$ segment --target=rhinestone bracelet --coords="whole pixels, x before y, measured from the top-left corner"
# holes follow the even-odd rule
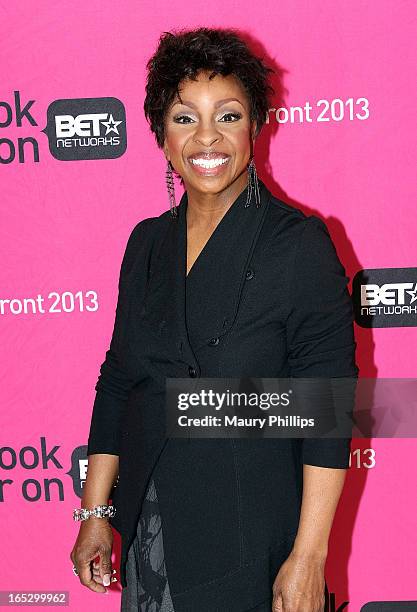
[[[111,505],[97,505],[92,509],[88,509],[82,508],[78,509],[74,509],[73,516],[74,521],[82,521],[86,520],[92,516],[99,518],[104,518],[113,517],[116,512],[116,508]]]

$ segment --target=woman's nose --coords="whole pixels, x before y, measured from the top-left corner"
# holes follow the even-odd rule
[[[200,144],[205,147],[209,147],[211,146],[218,141],[219,141],[219,137],[215,136],[209,136],[203,137],[199,136],[201,137],[195,139],[195,142]]]
[[[194,138],[195,142],[199,143],[204,146],[208,147],[212,145],[216,142],[220,140],[221,136],[220,135],[213,125],[200,125],[197,129]]]

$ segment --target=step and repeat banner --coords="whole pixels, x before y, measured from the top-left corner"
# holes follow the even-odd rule
[[[354,306],[358,364],[361,377],[413,378],[417,376],[417,234],[415,163],[415,58],[416,4],[411,1],[290,0],[234,3],[122,1],[0,2],[0,236],[1,426],[0,431],[1,605],[23,605],[23,599],[9,593],[38,593],[34,605],[65,605],[77,611],[120,609],[120,584],[114,583],[106,596],[88,591],[73,574],[69,556],[79,528],[71,513],[79,505],[87,469],[86,445],[97,377],[113,328],[120,263],[131,229],[142,219],[160,214],[170,207],[165,185],[165,157],[156,145],[143,113],[146,64],[162,32],[200,26],[237,28],[252,47],[276,72],[272,85],[279,86],[265,126],[256,144],[255,159],[259,175],[277,197],[325,221],[347,273]],[[417,610],[416,481],[417,439],[404,436],[400,438],[355,438],[352,443],[351,464],[334,523],[326,567],[328,611],[366,612]],[[114,565],[120,560],[120,542],[115,532]],[[417,400],[408,402],[410,412],[417,410]],[[177,182],[177,202],[183,191]]]

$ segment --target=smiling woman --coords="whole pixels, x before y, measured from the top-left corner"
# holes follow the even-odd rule
[[[255,140],[265,122],[273,90],[267,81],[270,70],[251,51],[235,30],[203,29],[164,34],[149,64],[144,111],[167,162],[167,186],[171,210],[139,222],[131,233],[121,267],[115,325],[110,346],[100,370],[88,441],[89,464],[82,505],[106,504],[117,472],[120,478],[112,500],[117,512],[110,522],[122,535],[121,579],[123,612],[272,612],[270,608],[322,612],[325,589],[324,569],[330,530],[349,461],[350,439],[250,438],[169,438],[166,434],[166,378],[235,378],[340,377],[357,375],[352,308],[346,276],[324,222],[276,199],[256,173],[253,155]],[[101,593],[111,574],[112,535],[106,519],[92,518],[82,526],[71,556],[84,585]],[[185,189],[178,206],[174,200],[172,172],[177,172]],[[90,566],[99,555],[99,566]]]

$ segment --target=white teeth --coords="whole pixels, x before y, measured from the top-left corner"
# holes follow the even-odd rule
[[[229,158],[224,158],[214,159],[208,160],[200,158],[196,159],[190,158],[191,163],[206,168],[214,168],[223,164],[227,162]]]

